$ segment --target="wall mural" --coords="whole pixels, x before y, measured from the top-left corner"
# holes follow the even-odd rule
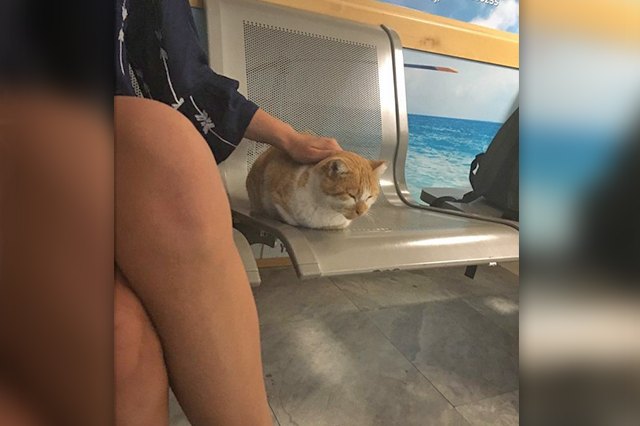
[[[469,166],[476,154],[484,151],[502,124],[515,107],[519,89],[519,70],[429,53],[405,49],[405,73],[409,121],[409,150],[406,165],[406,180],[412,195],[417,201],[423,187],[442,187],[471,188],[468,179]],[[508,32],[519,33],[519,0],[380,0],[385,2],[433,14]]]
[[[468,174],[470,164],[476,154],[484,151],[500,127],[516,106],[519,87],[519,71],[514,69],[435,54],[405,49],[404,53],[409,131],[409,147],[406,165],[406,178],[411,194],[418,200],[423,187],[442,187],[469,188]]]
[[[519,33],[519,0],[380,0],[380,1],[406,7],[433,14],[479,25],[491,28],[515,33]]]

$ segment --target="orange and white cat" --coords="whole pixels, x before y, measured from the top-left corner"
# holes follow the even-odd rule
[[[303,165],[294,161],[283,151],[270,147],[254,163],[247,177],[246,185],[253,214],[261,214],[278,219],[294,226],[322,229],[344,229],[356,218],[365,214],[376,200],[379,194],[379,178],[386,169],[385,161],[368,160],[354,153],[348,152],[340,152],[314,165]]]

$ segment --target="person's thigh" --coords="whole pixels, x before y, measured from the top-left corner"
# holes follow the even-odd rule
[[[204,139],[186,118],[168,106],[157,102],[144,99],[117,97],[115,102],[116,116],[116,258],[125,274],[131,279],[136,272],[126,270],[144,260],[153,261],[156,255],[166,255],[156,250],[170,250],[174,254],[189,252],[193,257],[198,247],[208,250],[212,245],[223,246],[232,241],[230,208],[224,187],[213,156]],[[133,245],[128,237],[134,235],[144,239]]]
[[[43,416],[59,424],[111,424],[112,405],[110,401],[112,381],[111,356],[113,257],[112,135],[110,122],[100,107],[85,99],[77,98],[42,89],[35,91],[18,91],[8,94],[6,115],[0,118],[1,159],[0,184],[0,333],[0,372],[11,376]]]
[[[117,426],[156,425],[160,426],[168,424],[168,380],[160,340],[141,302],[129,287],[124,277],[118,272],[116,276],[114,299],[114,361],[115,383],[115,406],[116,422]]]
[[[262,373],[257,312],[246,274],[233,240],[230,205],[215,160],[205,140],[189,120],[170,107],[153,101],[131,98],[117,98],[115,102],[116,146],[116,261],[147,311],[161,339],[172,389],[192,424],[261,425],[270,423]]]
[[[16,391],[6,384],[0,381],[0,425],[21,426],[44,426],[47,424],[39,416],[23,395],[19,395]]]

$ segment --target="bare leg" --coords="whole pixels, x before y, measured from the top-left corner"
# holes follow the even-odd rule
[[[172,387],[192,425],[271,425],[262,372],[257,313],[246,275],[233,241],[229,203],[213,157],[204,140],[188,120],[167,106],[151,101],[132,98],[117,98],[115,103],[116,139],[116,260],[149,314],[161,339]]]
[[[112,137],[109,121],[93,103],[41,89],[12,93],[6,102],[7,122],[0,126],[0,142],[3,146],[0,161],[0,275],[0,374],[36,414],[53,424],[76,425],[112,425],[112,336],[113,250]],[[38,125],[34,125],[31,117],[38,117]]]
[[[0,382],[0,425],[23,426],[44,426],[45,422],[35,414],[34,408],[25,400],[24,396],[20,396],[16,394],[15,390],[11,390],[6,384]]]
[[[116,280],[114,299],[114,332],[115,396],[115,417],[117,426],[127,426],[168,425],[168,380],[160,341],[144,309],[139,300],[127,285],[126,279],[118,273]]]

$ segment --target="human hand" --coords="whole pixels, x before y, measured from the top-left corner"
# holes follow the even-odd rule
[[[342,151],[342,149],[336,140],[332,138],[324,137],[313,134],[296,132],[295,136],[281,146],[282,149],[286,151],[289,156],[296,161],[302,163],[316,163],[338,152]]]
[[[245,135],[249,139],[269,144],[284,151],[294,160],[301,163],[313,163],[318,162],[342,150],[338,143],[335,139],[316,135],[308,132],[298,132],[290,125],[272,116],[261,109],[258,109],[255,114],[246,130]]]

